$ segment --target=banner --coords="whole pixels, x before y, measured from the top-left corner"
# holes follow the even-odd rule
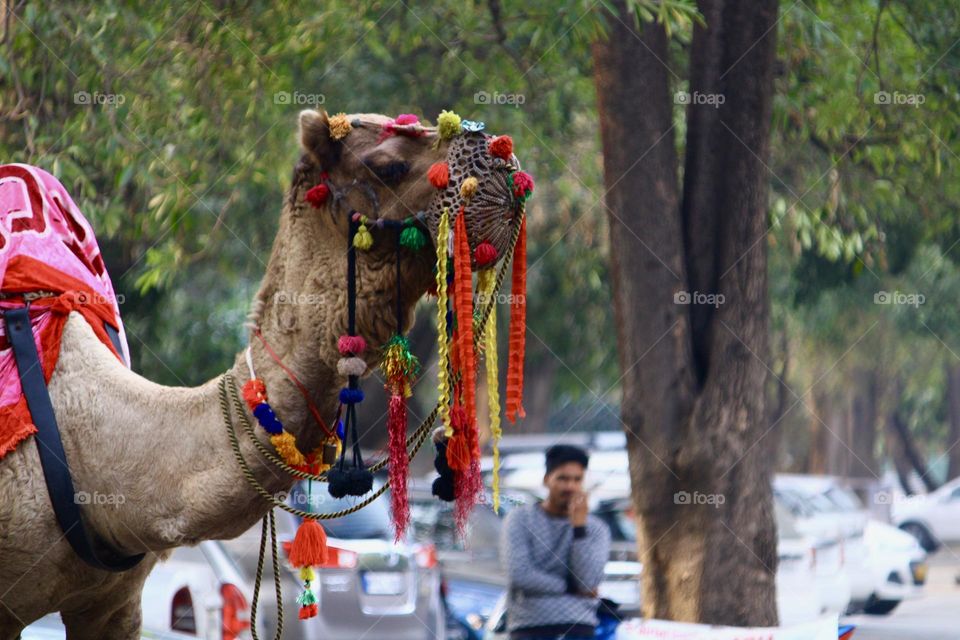
[[[654,620],[634,619],[624,620],[617,629],[616,640],[838,640],[838,616],[828,616],[817,620],[789,627],[752,628],[715,626]]]

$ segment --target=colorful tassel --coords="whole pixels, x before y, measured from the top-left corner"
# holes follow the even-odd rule
[[[524,355],[525,350],[526,286],[526,217],[521,220],[519,236],[514,250],[512,276],[511,311],[509,334],[509,353],[506,389],[506,417],[511,423],[515,423],[518,417],[523,418],[525,414],[522,404]]]
[[[400,245],[414,251],[418,251],[427,245],[428,239],[422,230],[417,225],[410,225],[403,229],[400,236]]]
[[[258,378],[252,378],[245,383],[242,388],[242,396],[249,409],[253,412],[258,405],[267,401],[266,390],[264,382]]]
[[[447,187],[449,182],[449,169],[447,163],[440,161],[432,164],[428,170],[427,177],[432,186],[438,189],[443,189]]]
[[[487,304],[491,305],[484,336],[484,350],[488,404],[489,423],[491,435],[493,464],[492,477],[492,505],[495,513],[499,513],[500,497],[500,484],[499,469],[500,465],[499,444],[502,434],[500,415],[500,406],[498,382],[498,369],[496,303],[492,298],[496,277],[493,269],[487,269],[480,272],[478,276],[478,288],[486,295]]]
[[[323,528],[316,520],[309,518],[304,520],[298,528],[291,546],[288,559],[291,565],[298,568],[304,567],[321,566],[326,564],[328,551],[326,534]]]
[[[297,448],[294,436],[288,432],[285,431],[281,433],[270,437],[271,442],[286,464],[290,466],[298,466],[306,463],[305,457]]]
[[[513,195],[518,198],[521,202],[525,201],[531,195],[534,188],[534,182],[531,175],[523,171],[516,171],[510,175],[508,179],[512,189]]]
[[[461,210],[455,222],[454,276],[456,280],[454,295],[454,309],[457,320],[458,343],[456,347],[458,352],[459,368],[462,375],[461,382],[463,393],[463,406],[466,413],[467,426],[469,430],[475,423],[475,364],[473,340],[473,299],[470,251],[463,208]]]
[[[461,132],[461,126],[462,122],[460,116],[454,112],[442,110],[437,119],[437,127],[440,140],[448,140]]]
[[[449,402],[450,390],[448,375],[449,349],[447,319],[448,304],[447,287],[447,273],[448,255],[447,251],[449,234],[449,210],[444,207],[438,224],[437,239],[437,269],[436,282],[438,302],[437,321],[438,343],[438,386],[440,410],[440,421],[448,438],[453,433],[450,418]]]
[[[394,394],[389,398],[388,418],[389,452],[389,480],[391,488],[391,511],[395,532],[395,541],[399,542],[404,536],[406,530],[409,525],[410,512],[407,487],[408,481],[408,467],[409,463],[406,445],[407,417],[406,400],[402,395]]]
[[[491,141],[488,148],[490,154],[497,157],[509,160],[513,152],[513,142],[511,137],[507,135],[501,135],[494,138]]]
[[[474,258],[477,266],[482,268],[491,264],[497,259],[497,250],[491,242],[484,240],[474,249]]]
[[[342,376],[359,376],[363,375],[367,367],[367,363],[361,358],[352,356],[350,357],[344,357],[339,359],[337,365],[338,374]]]
[[[341,355],[346,356],[353,355],[360,356],[366,349],[366,343],[364,337],[357,335],[341,335],[338,340],[338,349]]]
[[[319,184],[306,191],[305,198],[308,203],[315,208],[320,208],[328,199],[330,192],[329,187],[324,184]]]
[[[467,178],[461,183],[460,194],[463,199],[468,200],[472,198],[476,193],[479,186],[479,182],[477,178],[472,176]]]
[[[353,246],[360,250],[369,250],[373,244],[373,239],[372,235],[364,222],[361,222],[357,230],[353,240]]]
[[[352,131],[352,126],[349,119],[346,114],[341,112],[333,116],[328,119],[328,126],[330,133],[330,137],[334,140],[339,140],[343,138]]]

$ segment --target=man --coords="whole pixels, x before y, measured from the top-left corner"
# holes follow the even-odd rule
[[[587,452],[577,447],[557,444],[546,452],[546,473],[543,481],[549,493],[545,501],[516,508],[507,516],[501,541],[501,557],[505,559],[509,585],[507,620],[511,640],[578,640],[592,638],[597,624],[598,590],[609,554],[610,532],[601,520],[588,514],[588,501],[582,487],[588,460]]]

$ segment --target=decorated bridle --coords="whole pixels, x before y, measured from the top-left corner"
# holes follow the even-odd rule
[[[339,142],[357,127],[379,127],[379,142],[391,136],[436,137],[435,145],[448,144],[446,160],[432,164],[426,176],[436,191],[427,209],[403,220],[387,220],[348,209],[347,296],[347,333],[338,338],[338,373],[348,379],[340,394],[333,430],[323,420],[296,374],[284,365],[256,327],[253,332],[268,353],[296,385],[325,438],[315,451],[302,453],[270,405],[265,384],[255,373],[248,346],[246,357],[250,375],[239,394],[259,425],[268,433],[273,452],[257,438],[239,397],[230,371],[220,381],[221,404],[234,452],[247,480],[265,499],[303,519],[287,554],[291,566],[298,567],[305,586],[298,597],[301,620],[317,615],[318,605],[310,585],[315,578],[314,567],[327,564],[326,535],[317,520],[342,517],[369,504],[391,487],[391,509],[397,541],[403,536],[410,520],[407,487],[408,465],[439,417],[443,426],[434,431],[437,476],[431,490],[439,499],[454,502],[456,526],[462,534],[470,512],[482,493],[479,437],[476,418],[476,380],[480,355],[484,358],[493,449],[493,508],[499,510],[499,440],[501,435],[496,334],[496,301],[512,256],[509,343],[506,389],[506,418],[511,422],[524,415],[522,400],[525,329],[526,245],[525,203],[533,191],[533,179],[519,168],[510,137],[488,135],[482,122],[462,120],[457,114],[443,110],[435,127],[423,126],[415,115],[403,114],[385,123],[367,122],[340,114],[328,118],[329,138]],[[370,250],[376,240],[370,229],[393,232],[397,275],[397,325],[395,335],[383,346],[380,366],[388,393],[388,456],[366,466],[359,445],[356,406],[365,399],[358,382],[368,366],[362,356],[369,346],[356,329],[357,252]],[[402,331],[400,267],[403,253],[426,251],[430,244],[426,229],[436,237],[436,278],[430,292],[437,297],[438,371],[438,404],[411,436],[407,435],[407,402],[421,367]],[[242,455],[230,415],[231,403],[249,437],[269,461],[296,478],[326,482],[331,497],[361,496],[355,506],[335,513],[315,513],[294,508],[262,488]],[[310,207],[341,212],[347,189],[335,185],[323,170],[318,183],[305,192],[304,200]],[[279,581],[273,509],[264,517],[252,615],[254,625],[268,526],[272,542],[275,581]],[[348,188],[366,189],[376,216],[378,205],[373,186],[355,180]],[[388,480],[373,492],[373,472],[387,466]],[[347,440],[352,440],[349,465],[347,461]],[[283,630],[281,613],[276,636]],[[278,612],[282,609],[277,582]]]

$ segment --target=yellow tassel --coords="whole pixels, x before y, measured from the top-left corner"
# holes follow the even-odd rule
[[[362,221],[354,237],[354,242],[353,240],[354,247],[360,250],[369,250],[372,246],[373,242],[373,238],[370,232]]]
[[[300,579],[304,581],[311,581],[315,580],[316,575],[314,569],[309,566],[303,566],[299,571]]]
[[[472,176],[465,179],[461,185],[460,192],[462,198],[469,201],[477,192],[479,183],[477,178]]]
[[[294,436],[286,431],[284,431],[280,434],[271,436],[270,440],[271,442],[286,464],[290,466],[298,466],[306,463],[305,458],[297,448]]]
[[[445,434],[448,438],[453,435],[449,405],[450,388],[447,372],[449,358],[447,328],[446,320],[448,299],[447,290],[447,257],[450,228],[449,223],[449,210],[444,207],[439,221],[436,244],[437,250],[437,274],[436,278],[438,297],[437,328],[438,332],[438,385],[440,408],[440,420],[445,429]]]
[[[491,305],[484,336],[485,365],[488,400],[488,408],[493,454],[492,498],[494,512],[499,513],[500,499],[500,466],[499,443],[502,434],[500,414],[500,404],[498,382],[498,364],[496,322],[496,305],[492,297],[495,284],[495,275],[493,269],[486,269],[479,272],[478,279],[478,287],[484,294],[484,303]]]
[[[352,126],[346,114],[341,112],[329,118],[328,125],[330,133],[330,137],[334,140],[339,140],[346,136],[352,130]]]

